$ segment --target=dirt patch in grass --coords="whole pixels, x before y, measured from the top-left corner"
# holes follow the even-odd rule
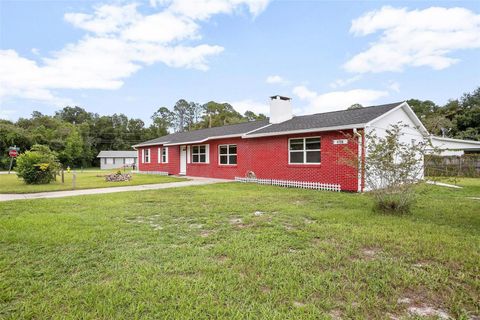
[[[283,225],[284,227],[287,231],[291,231],[296,229],[292,224],[288,223],[284,223]]]
[[[425,260],[420,260],[412,265],[413,268],[419,269],[423,269],[429,267],[432,263],[431,261]]]
[[[441,303],[442,299],[438,297],[439,298],[428,296],[426,292],[423,292],[420,290],[417,291],[412,291],[408,292],[403,296],[397,300],[397,303],[403,307],[404,307],[408,315],[412,317],[433,317],[437,319],[451,319],[451,317],[446,310],[441,307]]]
[[[330,317],[334,320],[339,320],[343,319],[343,312],[341,310],[335,309],[329,312]]]
[[[220,255],[216,257],[216,261],[223,264],[224,263],[228,261],[229,259],[227,255]]]
[[[254,225],[253,223],[249,224],[244,223],[242,218],[231,218],[229,221],[229,223],[239,229],[247,228],[248,227],[252,227]]]
[[[292,203],[297,206],[302,206],[307,204],[308,202],[309,204],[309,201],[303,200],[296,200]]]
[[[261,286],[260,289],[261,292],[265,294],[269,294],[271,292],[271,288],[268,286]]]
[[[213,231],[211,230],[203,230],[200,232],[200,236],[204,238],[208,237],[213,234]]]
[[[382,252],[382,251],[380,248],[376,247],[365,247],[361,249],[360,252],[361,257],[365,260],[373,260],[377,258]]]
[[[305,218],[304,221],[305,224],[314,224],[316,221],[309,218]]]
[[[293,304],[294,307],[299,308],[305,307],[306,305],[305,303],[298,301],[294,301]]]
[[[233,225],[238,225],[243,223],[243,219],[239,218],[231,218],[229,221],[230,224]]]
[[[155,221],[155,217],[160,216],[158,215],[154,216],[147,217],[143,216],[139,216],[131,218],[127,218],[126,221],[130,223],[133,223],[144,224],[148,225],[155,230],[162,230],[163,228],[159,223]]]

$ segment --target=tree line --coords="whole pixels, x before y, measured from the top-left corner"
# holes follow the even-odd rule
[[[247,111],[243,115],[237,111],[229,103],[219,103],[212,101],[202,104],[181,99],[171,108],[161,107],[151,116],[152,124],[148,127],[141,119],[129,118],[123,114],[101,116],[77,106],[73,107],[68,106],[56,112],[53,116],[45,115],[37,111],[33,112],[30,118],[21,118],[14,122],[0,119],[0,168],[7,168],[9,163],[8,148],[14,145],[21,148],[21,153],[36,144],[45,145],[57,153],[59,160],[64,166],[83,167],[98,165],[97,154],[102,150],[130,150],[132,145],[173,132],[179,132],[265,119],[265,115]],[[450,100],[444,105],[439,105],[430,100],[411,99],[407,101],[431,134],[462,139],[480,140],[480,86],[472,92],[463,94],[460,98]],[[350,108],[362,108],[358,103]]]
[[[247,111],[243,115],[238,112],[228,103],[219,103],[212,101],[202,105],[195,102],[189,102],[184,99],[179,99],[172,108],[161,107],[151,116],[152,124],[148,127],[141,119],[130,118],[123,114],[117,114],[101,116],[96,113],[89,112],[83,108],[76,106],[67,106],[57,112],[51,117],[35,110],[29,118],[20,118],[15,122],[0,119],[0,168],[6,169],[9,165],[8,148],[15,145],[23,152],[37,144],[47,146],[57,154],[59,160],[64,166],[79,167],[88,167],[98,165],[96,157],[101,150],[131,150],[132,145],[173,132],[178,132],[257,120],[266,119],[265,115]]]

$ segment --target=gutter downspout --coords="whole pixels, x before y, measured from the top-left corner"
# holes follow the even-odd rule
[[[363,193],[363,136],[362,134],[358,132],[357,128],[354,128],[353,131],[354,136],[358,138],[358,143],[357,141],[358,149],[358,157],[357,161],[358,165],[357,171],[358,169],[357,176],[357,192],[361,193],[362,191]]]

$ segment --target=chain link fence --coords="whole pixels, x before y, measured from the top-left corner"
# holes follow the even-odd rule
[[[466,154],[462,156],[430,156],[425,161],[425,175],[428,176],[463,177],[472,177],[476,178],[480,177],[480,154]]]

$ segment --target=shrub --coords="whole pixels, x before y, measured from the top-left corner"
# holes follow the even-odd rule
[[[385,134],[379,137],[373,132],[365,133],[365,139],[368,143],[365,148],[365,159],[364,163],[358,160],[357,154],[346,151],[347,156],[340,161],[347,165],[361,170],[364,174],[365,187],[373,199],[375,211],[385,213],[402,214],[409,213],[415,200],[414,186],[423,179],[423,159],[428,155],[427,148],[436,152],[427,137],[416,137],[412,140],[410,136],[405,137],[404,128],[408,129],[408,125],[399,123],[386,129]],[[353,143],[357,143],[357,139],[352,138]]]
[[[17,176],[23,179],[26,184],[47,184],[54,180],[57,173],[60,167],[59,163],[55,155],[48,147],[40,145],[34,145],[31,150],[22,154],[17,158],[16,167]]]
[[[383,189],[379,191],[378,190],[373,192],[374,206],[374,211],[382,213],[387,213],[404,214],[409,213],[414,202],[415,198],[415,194],[411,188],[405,188],[405,190],[391,189]]]

